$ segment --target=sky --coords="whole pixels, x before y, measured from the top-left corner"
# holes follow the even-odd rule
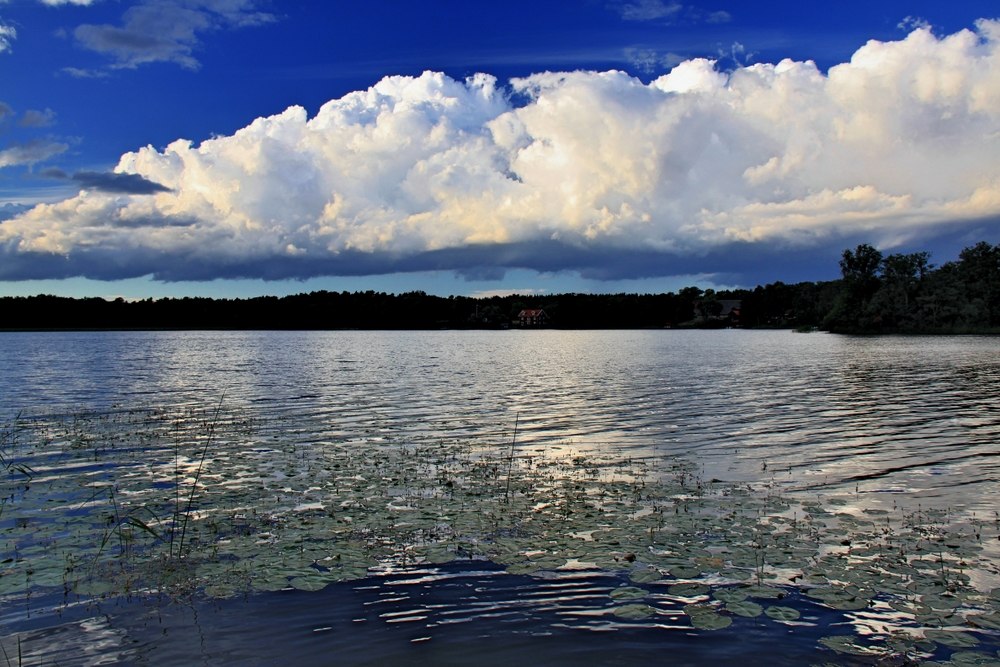
[[[1000,242],[1000,9],[995,2],[755,2],[644,0],[492,2],[283,2],[279,0],[0,0],[0,293],[142,297],[279,295],[319,289],[468,294],[670,291],[691,284],[714,288],[837,278],[840,252],[865,241],[889,253],[928,250],[942,263],[976,241]]]

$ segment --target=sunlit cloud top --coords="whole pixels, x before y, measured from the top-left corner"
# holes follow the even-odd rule
[[[111,278],[153,274],[171,280],[241,277],[285,278],[435,269],[475,271],[476,267],[597,270],[621,277],[681,273],[691,257],[752,252],[775,253],[842,242],[859,234],[888,247],[1000,215],[1000,22],[980,19],[975,28],[940,37],[920,26],[899,42],[868,42],[849,61],[822,72],[811,61],[756,64],[722,73],[711,59],[689,59],[647,84],[620,71],[545,72],[501,84],[484,73],[460,82],[440,73],[386,77],[370,88],[330,101],[311,119],[300,106],[254,122],[235,133],[196,144],[180,139],[160,151],[150,147],[123,155],[111,180],[89,175],[80,194],[57,204],[42,204],[0,225],[1,278],[85,276]],[[20,147],[5,160],[25,160],[54,146]],[[670,3],[633,3],[634,12],[671,7]],[[148,183],[136,191],[107,188],[106,183]]]

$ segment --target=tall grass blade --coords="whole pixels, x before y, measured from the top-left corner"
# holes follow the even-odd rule
[[[517,431],[519,422],[519,411],[516,415],[515,425],[509,458],[505,495],[505,502],[509,501],[510,482],[511,480],[512,464],[514,455]]]
[[[209,433],[202,451],[199,463],[189,496],[186,508],[183,514],[183,521],[181,535],[178,546],[177,555],[179,558],[183,551],[183,546],[190,518],[191,510],[194,498],[203,468],[207,453],[213,439],[219,416],[226,392],[224,391],[221,397],[211,424],[209,428]]]

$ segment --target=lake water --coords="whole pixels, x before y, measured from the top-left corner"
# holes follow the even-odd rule
[[[989,337],[856,337],[771,331],[161,332],[7,333],[0,335],[0,416],[23,425],[20,456],[34,473],[29,490],[20,480],[0,518],[11,570],[26,562],[29,595],[12,584],[0,603],[4,649],[66,664],[277,664],[291,657],[308,664],[615,664],[673,656],[680,665],[738,658],[752,664],[873,663],[911,654],[864,647],[908,631],[916,659],[992,664],[1000,636],[985,620],[970,633],[963,615],[989,613],[996,576],[1000,469],[1000,339]],[[685,492],[764,494],[777,524],[823,513],[807,503],[834,502],[825,526],[846,536],[870,517],[910,512],[925,533],[968,541],[951,560],[942,554],[942,589],[908,595],[913,604],[954,597],[962,615],[901,615],[889,606],[895,587],[866,594],[867,608],[832,607],[804,595],[790,561],[768,575],[800,618],[776,623],[767,616],[720,612],[732,624],[710,632],[689,622],[724,582],[726,536],[648,524],[650,545],[637,547],[636,530],[587,561],[565,541],[533,542],[507,528],[458,530],[453,489],[481,480],[469,499],[490,496],[500,509],[529,500],[536,484],[541,513],[552,515],[552,487],[594,494],[619,483],[641,489],[677,473],[679,460],[687,466],[680,487],[621,503],[618,515],[608,502],[606,522],[572,525],[591,548],[621,520],[633,521],[671,505],[676,516]],[[223,508],[244,520],[249,490],[259,487],[276,498],[270,514],[317,511],[314,521],[337,521],[356,537],[363,514],[395,528],[417,524],[384,517],[437,508],[439,518],[397,540],[387,531],[380,551],[368,545],[360,573],[308,590],[270,586],[174,599],[158,590],[93,598],[39,575],[32,585],[31,558],[43,563],[84,533],[53,525],[81,513],[94,526],[93,493],[100,478],[124,507],[182,507],[189,487],[201,518]],[[263,562],[265,548],[285,549],[277,534],[293,534],[291,524],[269,531],[256,524],[220,537],[224,562]],[[644,584],[641,617],[616,616],[609,592],[637,581],[633,561],[658,572]],[[231,418],[212,442],[203,480],[197,452],[169,442],[210,423],[216,407]],[[312,555],[286,574],[304,581],[331,562]],[[850,632],[866,641],[837,652],[817,640]],[[354,509],[384,484],[389,510]],[[468,477],[440,489],[460,451]],[[927,571],[904,564],[900,585],[919,585]],[[510,538],[509,559],[490,558],[490,546]],[[685,558],[702,568],[682,577],[672,573]],[[706,591],[667,589],[683,579],[704,585]],[[322,524],[333,535],[322,547],[348,542],[348,535]],[[950,632],[935,644],[926,642],[924,627]],[[658,543],[654,531],[698,537]],[[245,537],[260,553],[225,548]],[[368,479],[366,497],[342,479]],[[96,445],[88,430],[125,445]],[[309,521],[302,522],[296,544],[310,540]],[[550,476],[545,465],[573,467],[581,469]],[[620,552],[634,557],[626,563],[607,559]],[[160,414],[146,422],[121,415]],[[814,555],[799,566],[820,567]],[[816,555],[840,553],[824,545]]]

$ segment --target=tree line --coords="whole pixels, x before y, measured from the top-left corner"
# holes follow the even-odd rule
[[[823,328],[835,331],[864,333],[871,332],[989,332],[1000,329],[1000,247],[981,242],[962,250],[957,261],[949,261],[936,268],[930,262],[930,253],[896,254],[885,256],[871,245],[860,245],[854,250],[845,250],[840,265],[842,274],[837,297],[832,308],[822,321]]]
[[[501,328],[516,326],[519,311],[530,308],[544,308],[552,326],[567,329],[639,328],[802,327],[849,333],[939,333],[1000,332],[1000,247],[983,242],[964,249],[957,260],[934,267],[927,252],[885,255],[867,243],[844,251],[840,264],[842,279],[820,282],[774,283],[754,288],[716,291],[690,287],[664,294],[589,294],[517,295],[477,298],[457,296],[441,297],[418,291],[405,293],[317,291],[283,297],[265,296],[245,299],[167,298],[135,301],[60,297],[48,295],[0,298],[0,328],[36,330],[55,329],[379,329]],[[738,311],[722,316],[724,301],[739,301]]]

